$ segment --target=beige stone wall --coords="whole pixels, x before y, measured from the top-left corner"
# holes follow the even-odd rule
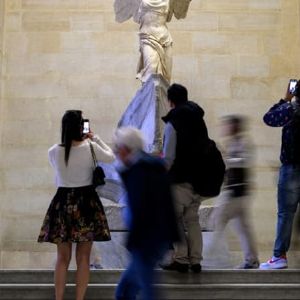
[[[34,241],[38,234],[42,219],[54,191],[53,174],[47,162],[47,149],[54,143],[59,142],[61,116],[66,109],[75,108],[82,109],[91,120],[92,128],[108,142],[120,116],[139,86],[139,82],[134,79],[138,54],[137,25],[130,21],[119,25],[114,21],[113,0],[0,0],[0,44],[2,50],[2,35],[4,48],[0,53],[3,69],[0,101],[1,167],[0,201],[3,222],[0,231],[3,237],[3,243],[0,267],[9,267],[19,264],[18,256],[12,259],[8,252],[12,250],[19,250],[21,258],[30,264],[36,262],[36,256],[27,254],[27,250],[37,251]],[[280,130],[265,127],[262,121],[262,116],[269,106],[283,95],[289,78],[300,78],[300,62],[298,55],[300,48],[300,0],[193,0],[187,18],[180,21],[175,20],[169,25],[174,41],[174,56],[173,79],[188,86],[190,98],[200,103],[206,111],[206,118],[211,136],[218,138],[218,118],[224,114],[237,112],[249,115],[251,122],[251,134],[257,147],[256,156],[254,207],[255,221],[260,250],[269,249],[273,244],[276,204],[276,171],[280,141]],[[5,11],[4,28],[1,19]]]
[[[3,99],[3,82],[2,71],[3,63],[2,65],[3,59],[3,43],[4,39],[3,35],[4,31],[4,1],[0,1],[0,116],[2,115]],[[4,190],[3,189],[3,178],[2,161],[1,156],[2,158],[2,116],[0,119],[0,191]],[[2,233],[3,235],[2,227],[3,229],[2,220],[2,202],[0,199],[0,248],[1,250],[2,242]],[[1,255],[0,257],[0,265],[1,263]]]

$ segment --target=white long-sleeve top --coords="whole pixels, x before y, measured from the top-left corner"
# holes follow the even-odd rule
[[[83,143],[77,146],[72,146],[71,149],[69,158],[68,165],[65,164],[64,158],[65,152],[65,148],[57,144],[53,145],[48,151],[49,162],[54,169],[55,173],[55,181],[57,187],[76,187],[87,186],[92,184],[92,175],[94,167],[94,164],[90,147],[88,140],[85,140]],[[109,163],[115,160],[115,156],[111,148],[107,145],[98,137],[94,137],[92,143],[97,160],[97,161],[102,162]]]

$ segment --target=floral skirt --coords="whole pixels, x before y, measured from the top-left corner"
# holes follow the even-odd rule
[[[70,242],[103,241],[107,241],[111,239],[110,233],[105,213],[101,202],[98,195],[92,186],[85,186],[83,187],[69,188],[59,187],[48,209],[38,238],[38,242],[49,242],[53,243]]]

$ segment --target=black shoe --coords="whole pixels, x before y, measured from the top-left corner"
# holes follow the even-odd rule
[[[193,272],[196,273],[200,273],[202,269],[201,265],[199,264],[192,264],[190,267]]]
[[[176,261],[173,262],[167,265],[160,265],[161,268],[165,270],[173,271],[177,271],[181,273],[187,273],[189,268],[188,264],[183,264],[179,263]]]

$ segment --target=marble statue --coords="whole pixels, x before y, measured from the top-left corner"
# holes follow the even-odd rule
[[[160,74],[169,83],[171,79],[172,63],[172,39],[166,23],[171,21],[173,15],[178,19],[185,18],[191,0],[115,0],[114,4],[114,8],[117,22],[124,22],[132,18],[135,22],[139,24],[140,57],[137,69],[137,76],[143,83],[147,81],[150,76],[154,74]]]
[[[191,0],[114,0],[114,6],[116,21],[120,23],[132,19],[139,24],[140,58],[138,66],[137,76],[143,84],[138,90],[119,120],[117,127],[132,126],[138,128],[143,132],[146,142],[146,151],[150,153],[161,153],[162,149],[163,138],[162,134],[164,125],[161,119],[162,116],[166,114],[169,108],[167,98],[167,90],[171,80],[172,58],[171,52],[172,48],[172,39],[167,26],[167,22],[171,21],[173,15],[178,19],[185,18]],[[98,189],[98,192],[102,198],[109,199],[120,204],[125,194],[121,184],[119,176],[112,164],[102,165],[106,175],[106,185]]]

